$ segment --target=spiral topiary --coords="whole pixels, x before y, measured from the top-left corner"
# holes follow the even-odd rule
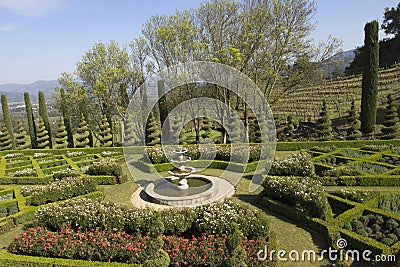
[[[40,115],[39,120],[39,126],[37,134],[37,147],[41,149],[50,148],[49,143],[49,137],[48,132],[45,125],[44,121]]]
[[[87,124],[83,115],[82,114],[81,121],[77,130],[77,134],[75,138],[76,140],[75,148],[85,148],[90,146],[88,146],[89,142],[89,133]]]
[[[16,145],[17,149],[26,149],[30,147],[30,144],[28,135],[21,121],[19,121],[17,122],[18,128],[18,133],[15,134],[16,141]]]
[[[64,124],[64,120],[61,116],[60,119],[58,123],[58,131],[57,131],[55,140],[56,142],[55,148],[67,148],[68,146],[68,133]]]
[[[110,127],[106,116],[103,116],[100,127],[99,125],[100,130],[99,132],[100,136],[100,140],[101,146],[105,147],[109,147],[112,146],[112,136]]]
[[[6,125],[3,125],[1,129],[0,138],[0,149],[3,150],[8,150],[12,148],[12,140],[7,128]]]

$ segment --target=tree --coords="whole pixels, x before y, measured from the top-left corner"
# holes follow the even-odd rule
[[[283,131],[285,138],[287,138],[288,141],[293,141],[294,135],[294,130],[295,130],[293,117],[292,116],[288,116],[287,119],[287,124]]]
[[[393,96],[390,94],[387,96],[387,100],[386,113],[384,117],[384,121],[383,123],[384,127],[380,130],[384,133],[383,139],[393,139],[399,136],[400,134],[400,129],[399,120],[397,112],[397,108],[394,102]]]
[[[384,19],[382,24],[381,27],[385,32],[385,34],[392,34],[396,36],[399,35],[400,31],[400,4],[399,2],[396,8],[393,7],[391,8],[386,7],[384,13]]]
[[[376,20],[365,24],[365,39],[364,43],[365,49],[365,56],[364,64],[362,82],[361,114],[360,116],[361,126],[361,131],[364,133],[370,133],[374,130],[376,122],[376,112],[377,104],[378,84],[379,58],[378,28],[378,23]]]
[[[212,119],[211,119],[207,117],[205,118],[203,118],[202,123],[202,127],[201,127],[204,132],[201,135],[201,136],[203,139],[210,138],[212,132],[212,128],[213,124]]]
[[[76,143],[75,147],[80,148],[87,148],[89,143],[89,139],[88,138],[90,133],[89,133],[87,124],[83,115],[81,115],[81,121],[77,130],[77,134],[75,138],[76,139]]]
[[[113,138],[110,132],[111,132],[111,130],[109,126],[109,124],[106,117],[104,115],[102,119],[102,123],[99,127],[100,129],[99,133],[100,137],[99,141],[100,139],[101,146],[108,147],[110,147],[112,144],[112,138]]]
[[[349,117],[348,121],[351,126],[350,127],[348,130],[346,139],[347,138],[349,140],[354,140],[359,139],[362,135],[361,131],[359,130],[361,126],[361,122],[359,120],[359,115],[356,109],[355,105],[355,101],[353,100],[351,103],[351,107],[349,113]]]
[[[19,133],[15,134],[16,142],[16,148],[19,149],[26,149],[30,147],[29,138],[25,129],[22,122],[19,119],[17,122],[18,128],[18,132]]]
[[[49,143],[48,144],[51,149],[52,147],[52,136],[51,127],[48,115],[47,107],[46,105],[44,93],[43,91],[39,91],[38,93],[39,105],[39,114],[41,118],[42,118],[48,134],[49,140],[48,138]]]
[[[320,117],[317,121],[316,126],[316,133],[319,139],[322,140],[327,140],[331,139],[332,135],[332,126],[331,128],[332,123],[327,110],[327,106],[325,101],[323,101],[322,104],[322,108],[320,113]]]
[[[64,121],[63,117],[60,117],[60,119],[58,123],[58,130],[56,134],[55,142],[56,142],[55,148],[65,148],[69,147],[68,138],[68,133],[64,124],[65,119]]]
[[[228,128],[229,139],[231,143],[234,142],[238,142],[243,140],[242,133],[240,126],[241,121],[240,120],[240,119],[235,116],[234,117],[232,113],[231,116],[228,120],[226,127]]]
[[[32,148],[37,148],[37,144],[36,139],[37,139],[36,132],[36,127],[32,110],[32,106],[31,104],[29,92],[24,92],[24,98],[26,110],[28,125],[28,129]]]
[[[74,146],[73,135],[71,121],[70,115],[68,111],[68,109],[66,105],[66,99],[65,92],[64,88],[60,88],[60,96],[61,100],[60,105],[61,105],[60,109],[62,113],[63,117],[63,123],[65,127],[65,131],[67,132],[67,143],[69,148],[73,148]]]
[[[1,100],[3,115],[4,123],[8,130],[12,143],[12,147],[15,147],[14,140],[13,127],[8,106],[7,99],[5,94],[2,94],[1,96]]]
[[[1,129],[0,136],[0,149],[3,150],[7,150],[12,149],[12,140],[10,134],[9,134],[7,126],[4,124]]]
[[[146,126],[146,145],[153,145],[160,144],[161,138],[161,128],[160,122],[156,115],[155,116],[154,111],[151,111],[149,115],[148,122]]]
[[[50,143],[49,138],[50,140],[49,135],[43,119],[40,115],[39,118],[39,125],[37,135],[37,148],[41,149],[50,148],[49,143]]]

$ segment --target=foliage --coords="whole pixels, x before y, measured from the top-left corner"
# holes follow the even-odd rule
[[[69,158],[71,158],[85,155],[85,152],[83,151],[68,151],[65,155]]]
[[[15,177],[32,177],[37,176],[37,173],[35,169],[33,168],[26,168],[24,169],[15,171],[13,175]]]
[[[331,128],[332,123],[328,112],[325,100],[323,100],[320,115],[319,113],[320,117],[318,120],[316,124],[316,133],[320,141],[321,140],[330,140],[332,136],[332,126]]]
[[[341,189],[338,191],[332,192],[332,194],[338,196],[342,198],[347,199],[361,203],[368,201],[375,197],[379,195],[379,193],[374,191],[362,190],[358,190],[349,188],[347,189]]]
[[[67,140],[68,146],[69,148],[73,148],[74,146],[73,134],[71,120],[70,112],[68,112],[70,107],[67,106],[66,101],[66,97],[64,88],[60,88],[60,110],[62,114],[63,119],[63,123],[65,127],[65,131],[67,132]]]
[[[68,177],[61,180],[53,182],[47,185],[29,186],[24,186],[21,188],[21,192],[25,197],[30,195],[30,203],[35,206],[53,202],[60,200],[68,199],[73,197],[90,193],[96,191],[96,184],[94,180],[87,178]]]
[[[342,151],[337,153],[337,155],[344,156],[344,157],[357,158],[362,158],[370,155],[371,154],[360,151],[348,148]]]
[[[6,96],[7,95],[3,94],[1,96],[1,102],[3,114],[3,118],[4,124],[7,128],[9,134],[10,136],[12,149],[15,145],[14,142],[14,135],[12,121],[11,119]]]
[[[107,117],[103,116],[101,123],[99,127],[100,129],[99,133],[100,137],[99,139],[100,139],[101,146],[108,147],[110,147],[112,144],[112,139],[111,130],[108,122]]]
[[[80,176],[80,172],[78,170],[71,168],[66,168],[68,169],[63,169],[58,171],[54,171],[53,174],[53,179],[58,180],[60,180],[67,177],[76,177]]]
[[[56,144],[55,148],[66,148],[68,145],[68,132],[66,131],[66,127],[64,124],[64,120],[61,116],[60,119],[58,123],[58,130],[56,134],[56,140],[55,138]]]
[[[400,194],[387,194],[389,193],[385,194],[379,199],[378,208],[395,213],[400,214]]]
[[[354,140],[359,139],[362,135],[361,131],[359,130],[361,127],[361,123],[359,120],[359,116],[358,112],[355,107],[355,102],[354,99],[351,103],[351,107],[349,113],[349,124],[351,125],[349,129],[348,128],[347,137],[345,137],[349,140]]]
[[[27,133],[21,121],[18,120],[17,122],[18,126],[18,133],[15,134],[16,142],[16,148],[19,149],[25,149],[30,147],[29,138],[27,135]]]
[[[384,15],[384,19],[381,27],[385,32],[388,36],[388,34],[392,34],[396,36],[400,33],[400,27],[399,25],[400,21],[399,17],[400,13],[400,3],[395,7],[389,8],[385,8]]]
[[[305,152],[298,153],[293,153],[290,157],[274,160],[268,175],[287,176],[291,176],[289,175],[307,177],[315,175],[314,165],[309,154]]]
[[[379,59],[379,53],[378,30],[379,28],[378,23],[375,19],[374,21],[366,23],[364,30],[365,30],[365,39],[364,44],[365,48],[364,57],[364,65],[362,81],[362,88],[361,111],[360,119],[361,123],[361,131],[364,133],[370,133],[374,130],[376,122],[377,95],[378,93],[378,81]]]
[[[118,177],[121,176],[122,172],[122,168],[114,158],[108,158],[93,162],[89,166],[86,172],[87,174],[92,175],[109,175]]]
[[[294,135],[294,123],[292,115],[287,117],[287,122],[286,126],[283,130],[284,137],[287,138],[288,141],[293,141]]]
[[[337,149],[338,148],[334,145],[330,146],[322,146],[324,147],[319,146],[315,146],[310,149],[310,150],[319,152],[328,153],[333,151]]]
[[[31,144],[32,148],[37,148],[37,144],[36,142],[37,138],[36,133],[36,128],[33,115],[29,92],[24,92],[24,98],[26,110],[27,119],[28,123],[28,127]]]
[[[1,129],[0,136],[0,149],[3,150],[7,150],[11,149],[13,144],[12,143],[11,135],[10,135],[6,125],[3,125]]]
[[[397,112],[397,108],[394,102],[393,96],[390,94],[387,96],[387,100],[386,113],[384,117],[384,121],[383,123],[384,127],[380,130],[384,133],[383,139],[393,139],[399,136],[400,135],[400,131],[399,120]]]
[[[323,171],[322,174],[324,176],[338,177],[347,176],[356,176],[364,174],[361,172],[363,171],[347,166],[343,166],[339,167]]]
[[[349,168],[361,171],[362,172],[368,173],[371,174],[381,174],[386,172],[390,170],[388,167],[381,165],[374,164],[369,162],[361,162],[361,163],[349,165]]]
[[[38,93],[39,105],[39,115],[43,120],[45,128],[48,134],[48,141],[49,141],[48,145],[51,149],[52,147],[52,132],[48,114],[47,108],[45,100],[44,92],[43,91],[39,91]],[[38,141],[38,148],[45,148],[41,145],[39,144],[42,143]]]
[[[385,145],[366,145],[362,147],[361,146],[361,150],[365,150],[370,151],[379,152],[384,151],[390,149],[391,146]]]
[[[33,158],[37,159],[42,158],[50,157],[54,155],[53,154],[52,152],[44,152],[42,153],[38,152],[40,153],[35,153],[33,154]]]
[[[9,159],[12,158],[23,157],[24,155],[24,154],[19,152],[17,153],[9,153],[4,156],[4,157]]]
[[[76,141],[75,147],[80,148],[87,148],[89,143],[89,138],[90,133],[89,133],[87,124],[83,115],[81,117],[81,121],[77,130]]]
[[[274,177],[268,176],[263,185],[265,190],[266,195],[285,203],[294,206],[312,217],[327,219],[331,218],[331,210],[322,184],[317,180],[310,178],[286,177]]]
[[[149,146],[155,145],[160,143],[161,139],[161,127],[160,122],[156,115],[155,116],[154,112],[150,112],[148,120],[146,127],[146,145],[151,145]]]
[[[49,133],[46,128],[44,121],[42,117],[39,117],[39,126],[37,134],[37,138],[36,143],[37,141],[37,147],[41,149],[50,148],[50,140]]]

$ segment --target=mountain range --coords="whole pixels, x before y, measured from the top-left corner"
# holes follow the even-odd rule
[[[8,83],[0,85],[0,94],[6,94],[8,102],[18,102],[24,100],[24,92],[30,92],[30,97],[33,102],[36,102],[38,98],[38,91],[43,91],[46,97],[47,98],[51,98],[52,93],[55,87],[59,87],[57,80],[52,80],[48,81],[40,80],[34,82],[30,84],[24,84]]]

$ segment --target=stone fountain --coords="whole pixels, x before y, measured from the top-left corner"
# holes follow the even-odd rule
[[[177,180],[178,180],[178,187],[180,190],[184,190],[189,188],[189,186],[186,178],[194,172],[196,170],[192,167],[186,166],[183,165],[186,163],[192,160],[191,159],[191,158],[183,155],[187,152],[187,149],[179,146],[180,147],[176,148],[173,152],[178,156],[170,161],[179,165],[178,166],[178,167],[172,170],[171,170],[167,172],[173,176],[168,178],[172,181]]]

